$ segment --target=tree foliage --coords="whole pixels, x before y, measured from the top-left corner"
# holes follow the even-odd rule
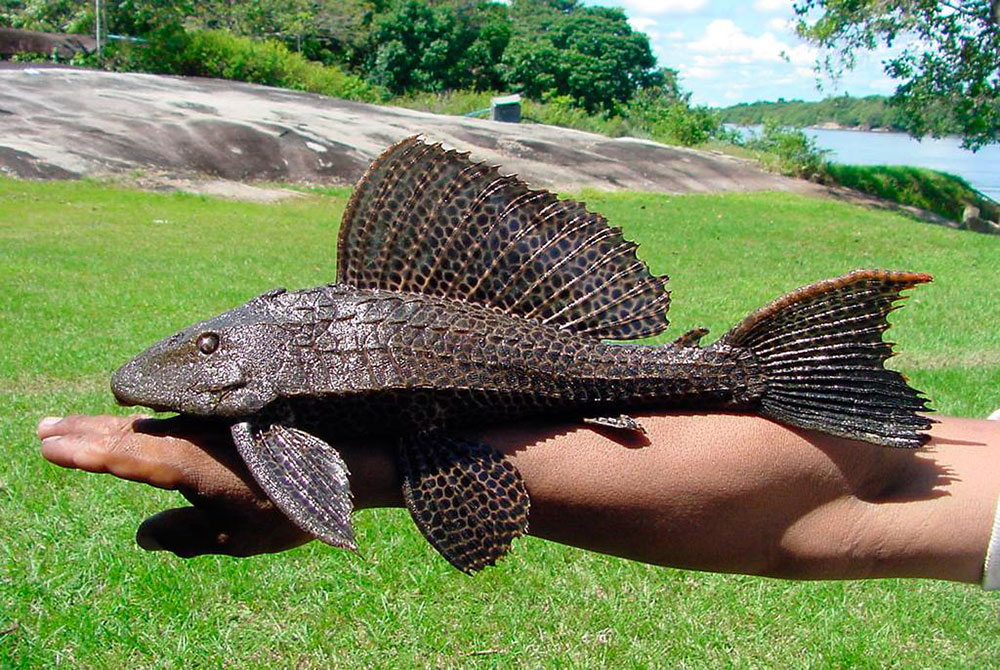
[[[0,23],[23,29],[70,33],[93,32],[95,21],[95,3],[76,0],[0,0]],[[182,19],[193,12],[192,0],[102,0],[102,12],[103,32],[131,35],[144,35],[162,28],[167,25],[179,25]]]
[[[966,147],[974,149],[1000,140],[1000,3],[996,0],[953,0],[946,2],[931,0],[899,0],[892,2],[877,0],[798,0],[794,6],[800,17],[799,33],[828,52],[821,66],[835,75],[854,65],[858,51],[893,48],[893,54],[883,62],[886,74],[900,82],[891,102],[900,110],[903,126],[915,136],[939,136],[958,130]]]
[[[623,11],[615,8],[582,6],[570,0],[514,0],[511,7],[514,29],[510,44],[502,57],[507,85],[537,99],[567,95],[589,112],[601,111],[614,112],[631,100],[640,90],[664,85],[666,75],[658,69],[647,35],[632,30]]]
[[[500,88],[501,80],[497,65],[510,37],[509,20],[500,5],[487,2],[465,3],[461,6],[445,4],[436,5],[420,0],[400,0],[391,4],[387,11],[375,17],[370,35],[364,69],[368,78],[395,94],[417,91],[437,91],[470,88],[479,90]]]

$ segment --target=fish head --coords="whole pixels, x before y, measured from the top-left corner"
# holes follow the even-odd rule
[[[156,343],[119,368],[112,376],[112,390],[119,404],[144,406],[157,411],[170,411],[199,416],[246,417],[260,410],[276,397],[272,381],[287,336],[286,327],[274,317],[274,299],[285,291],[278,288],[224,313],[186,328]]]

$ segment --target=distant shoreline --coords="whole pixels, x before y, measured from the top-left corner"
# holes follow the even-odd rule
[[[896,130],[889,127],[881,126],[877,127],[851,126],[842,125],[835,122],[825,122],[821,124],[807,125],[802,128],[812,130],[825,130],[855,132],[869,132],[883,134],[896,134],[907,135],[906,131]],[[758,128],[764,125],[760,123],[745,124],[732,122],[727,122],[725,125],[743,128]]]
[[[821,124],[801,126],[805,130],[815,130],[862,133],[874,133],[882,135],[897,135],[909,137],[914,137],[905,131],[883,126],[873,127],[841,125],[835,122],[825,122]],[[740,128],[760,128],[764,125],[760,123],[743,124],[732,122],[726,122],[725,125]],[[961,140],[960,136],[956,135],[947,135],[936,138],[929,136],[925,139],[952,139]],[[914,138],[917,142],[922,138]]]
[[[825,122],[820,124],[806,126],[807,129],[859,132],[888,133],[905,134],[905,131],[896,130],[890,127],[882,126],[873,127],[857,126],[848,126],[840,124],[836,122]]]

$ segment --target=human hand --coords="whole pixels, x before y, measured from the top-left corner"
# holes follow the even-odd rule
[[[76,415],[61,419],[43,419],[38,426],[38,436],[42,441],[42,456],[57,465],[98,473],[108,473],[120,478],[180,492],[193,506],[165,510],[144,521],[137,530],[136,541],[142,547],[149,550],[168,550],[182,557],[211,554],[242,556],[283,551],[313,539],[297,527],[270,501],[254,480],[234,448],[227,425],[184,418],[154,419],[141,417],[89,416]]]

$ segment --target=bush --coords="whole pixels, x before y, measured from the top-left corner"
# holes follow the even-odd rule
[[[703,107],[690,107],[685,101],[678,99],[673,100],[661,99],[647,101],[641,99],[628,109],[628,116],[633,127],[640,129],[652,139],[669,144],[680,144],[686,146],[702,145],[715,135],[720,128],[720,123],[711,111]]]
[[[46,63],[59,62],[59,58],[54,52],[50,55],[37,52],[22,52],[11,55],[10,61],[14,63]]]
[[[578,106],[573,97],[568,95],[548,95],[541,101],[523,99],[522,115],[525,121],[569,128],[614,137],[631,136],[657,140],[668,144],[699,145],[724,132],[714,114],[706,108],[690,108],[681,100],[662,99],[641,104],[636,103],[624,108],[622,113],[590,113]],[[391,99],[390,104],[439,114],[460,115],[490,107],[490,98],[501,94],[497,92],[451,91],[443,93],[416,93]]]
[[[541,102],[527,100],[524,105],[524,117],[533,122],[575,129],[615,137],[629,134],[625,120],[619,116],[598,113],[590,114],[576,104],[575,100],[570,95],[550,95]]]
[[[785,127],[774,121],[767,121],[764,125],[762,133],[746,142],[745,146],[756,153],[758,159],[766,169],[788,176],[806,178],[815,181],[822,181],[826,179],[827,167],[825,156],[829,151],[818,148],[814,139],[805,134],[801,129]]]
[[[174,25],[152,34],[147,44],[133,44],[113,45],[104,66],[119,70],[221,78],[293,89],[350,99],[375,102],[382,98],[379,91],[359,78],[336,67],[305,60],[301,55],[290,51],[284,44],[271,40],[254,40],[221,31],[206,31],[188,32]]]

